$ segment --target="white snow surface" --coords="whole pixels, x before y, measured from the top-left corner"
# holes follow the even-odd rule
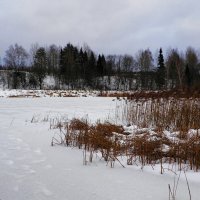
[[[49,119],[64,117],[70,119],[74,117],[87,117],[92,123],[98,119],[116,122],[115,113],[116,101],[111,98],[96,97],[64,98],[0,98],[0,199],[3,200],[125,200],[133,199],[138,200],[168,200],[168,184],[173,185],[174,177],[173,173],[167,172],[161,175],[157,166],[154,167],[154,171],[151,167],[144,167],[143,171],[139,166],[127,166],[123,169],[120,164],[116,163],[115,168],[111,168],[104,162],[96,158],[92,164],[85,166],[82,163],[82,151],[75,148],[69,148],[62,146],[51,146],[51,140],[55,130],[49,130]],[[192,196],[192,200],[200,200],[200,178],[199,173],[187,172],[191,192]],[[177,200],[185,200],[189,199],[187,185],[183,176],[179,182],[177,193]],[[30,123],[34,119],[36,123]]]

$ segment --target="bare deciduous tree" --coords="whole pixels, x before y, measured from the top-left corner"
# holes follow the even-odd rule
[[[25,49],[21,46],[17,44],[16,44],[13,46],[12,44],[6,52],[6,54],[4,60],[6,66],[13,69],[17,69],[25,67],[27,63],[28,55],[28,54]]]
[[[178,86],[181,88],[183,87],[183,80],[184,76],[185,64],[183,55],[181,55],[177,49],[172,49],[168,52],[167,61],[166,59],[167,75],[167,79],[171,81],[171,87]]]
[[[123,69],[125,72],[129,72],[132,71],[133,67],[134,61],[133,57],[130,55],[124,55],[122,62],[123,68]]]
[[[153,66],[153,57],[151,51],[148,49],[144,50],[140,50],[138,53],[137,58],[137,62],[140,69],[142,71],[146,72],[151,70]]]

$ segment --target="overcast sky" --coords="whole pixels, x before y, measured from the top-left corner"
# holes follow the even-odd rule
[[[69,42],[80,46],[86,42],[96,53],[115,54],[125,54],[123,53],[133,54],[140,49],[150,48],[153,51],[161,47],[165,48],[170,47],[176,47],[183,50],[188,46],[192,46],[198,49],[200,48],[200,0],[0,0],[0,57],[10,45],[17,43],[29,50],[30,45],[37,42],[41,45],[55,44],[64,46]]]

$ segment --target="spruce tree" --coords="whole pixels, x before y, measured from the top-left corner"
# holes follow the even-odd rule
[[[64,59],[64,55],[62,47],[60,50],[59,59],[59,68],[58,72],[59,86],[60,88],[60,84],[64,82],[65,78],[65,72]]]
[[[101,55],[99,55],[97,61],[97,76],[103,76],[103,70],[102,59]]]
[[[47,71],[47,58],[45,49],[42,47],[40,47],[36,52],[36,54],[34,58],[34,62],[33,71],[36,76],[37,80],[38,80],[40,89],[42,89],[42,87],[43,81],[46,75]]]
[[[87,85],[89,85],[90,87],[94,87],[93,80],[96,75],[96,60],[93,52],[91,52],[88,58],[87,64],[86,79],[85,78]]]
[[[186,66],[185,73],[185,80],[187,88],[190,88],[191,84],[191,80],[192,80],[191,78],[191,74],[188,63]]]
[[[159,89],[164,89],[165,83],[165,73],[166,75],[165,71],[166,71],[165,69],[164,58],[162,50],[162,49],[161,47],[159,51],[158,62],[157,77],[157,84]]]

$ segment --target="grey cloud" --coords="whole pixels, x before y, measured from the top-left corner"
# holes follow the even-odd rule
[[[189,45],[199,48],[198,36],[200,32],[200,25],[199,21],[200,15],[198,9],[200,6],[199,0],[161,0],[84,0],[41,0],[1,0],[0,5],[0,31],[1,29],[0,56],[8,47],[8,46],[17,42],[27,48],[29,48],[31,43],[37,42],[42,45],[54,43],[60,45],[64,45],[68,42],[81,45],[85,42],[88,43],[91,48],[100,53],[128,53],[132,54],[139,49],[148,47],[154,50],[161,46],[165,47],[172,46],[180,48],[184,48]]]

